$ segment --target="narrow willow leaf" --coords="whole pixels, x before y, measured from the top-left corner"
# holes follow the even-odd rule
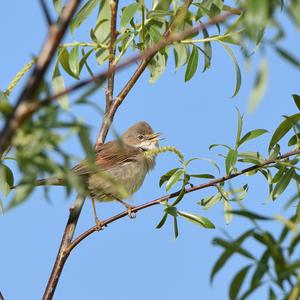
[[[184,171],[180,169],[180,170],[174,173],[169,179],[166,184],[166,191],[169,191],[179,180],[181,176],[184,172]]]
[[[261,101],[265,93],[268,81],[268,68],[267,61],[266,59],[262,59],[260,63],[258,71],[256,77],[254,86],[250,94],[248,105],[248,112],[253,112],[258,105]]]
[[[161,33],[159,31],[157,27],[156,29],[156,27],[152,25],[153,26],[149,26],[149,28],[148,32],[150,36],[150,37],[154,44],[155,44],[161,41],[162,37]]]
[[[58,60],[65,71],[72,77],[76,79],[79,79],[79,77],[71,70],[69,62],[70,62],[69,53],[66,48],[62,48],[59,53],[58,56]]]
[[[158,80],[165,70],[167,61],[167,54],[165,53],[157,52],[155,56],[153,57],[148,65],[148,69],[150,70],[150,76],[149,83],[154,83]]]
[[[245,257],[250,259],[254,259],[254,258],[251,253],[247,250],[241,247],[238,243],[234,242],[229,242],[219,238],[215,238],[213,241],[213,244],[218,245],[224,248],[240,254]]]
[[[226,263],[228,260],[235,252],[234,248],[232,249],[227,249],[223,252],[214,265],[211,272],[210,277],[210,281],[211,283],[218,272],[219,272]],[[252,236],[253,231],[252,229],[247,231],[237,238],[234,242],[236,245],[240,245],[245,239]]]
[[[268,270],[268,261],[270,257],[270,250],[268,249],[266,250],[265,250],[263,254],[257,263],[256,269],[255,270],[252,276],[251,281],[251,286],[256,286],[260,284],[261,284],[261,280],[265,274]]]
[[[300,96],[296,94],[293,94],[292,96],[295,103],[298,109],[300,110]]]
[[[215,225],[208,219],[202,216],[200,216],[195,214],[187,213],[189,212],[178,211],[178,215],[191,222],[201,226],[202,227],[210,229],[214,229],[215,227]]]
[[[165,182],[169,180],[169,179],[173,174],[179,170],[179,168],[175,168],[167,172],[162,176],[160,177],[159,186],[161,187]]]
[[[273,191],[272,194],[272,199],[274,200],[283,193],[289,184],[294,175],[295,172],[293,168],[290,168],[282,177],[275,186]]]
[[[65,85],[64,80],[60,72],[58,63],[57,63],[54,69],[54,71],[52,77],[52,86],[55,94],[57,94],[65,90]],[[68,110],[70,109],[69,100],[67,94],[66,94],[59,97],[58,98],[58,102],[61,106],[63,109]]]
[[[263,129],[256,129],[251,131],[250,131],[243,136],[240,141],[239,144],[240,145],[251,140],[256,138],[268,132],[267,130]]]
[[[223,202],[224,212],[224,216],[226,224],[227,224],[231,223],[232,219],[232,215],[231,210],[232,212],[232,207],[228,200],[225,200],[224,198]]]
[[[79,79],[79,48],[80,47],[76,46],[74,47],[73,47],[70,53],[69,58],[69,63],[70,69]]]
[[[269,288],[269,291],[268,300],[277,300],[277,297],[275,293],[272,288]]]
[[[163,217],[162,218],[158,224],[157,224],[156,228],[159,229],[164,225],[167,219],[168,215],[168,213],[164,213]]]
[[[243,118],[239,110],[237,108],[238,118],[238,126],[236,140],[235,150],[237,150],[240,144],[241,144],[240,139],[241,141],[241,134],[243,126]]]
[[[282,48],[277,46],[276,48],[275,46],[275,49],[279,55],[280,55],[290,63],[296,67],[300,68],[300,60],[286,50]]]
[[[299,234],[294,237],[293,238],[288,248],[288,252],[290,256],[291,255],[293,254],[296,247],[299,246],[300,242],[300,234]]]
[[[228,149],[229,150],[233,149],[228,146],[229,145],[223,144],[213,144],[209,146],[209,150],[210,150],[216,147],[223,147]]]
[[[92,12],[96,6],[98,4],[99,0],[88,0],[84,5],[79,11],[77,14],[72,20],[70,24],[70,29],[73,34],[74,32],[74,30],[80,26],[84,20],[88,19],[87,18]]]
[[[189,176],[191,177],[198,178],[213,179],[216,177],[210,174],[190,174]]]
[[[191,161],[198,160],[200,160],[205,161],[209,163],[217,169],[220,174],[220,169],[218,165],[217,166],[216,162],[210,159],[202,157],[197,157],[199,158],[193,158],[189,160],[185,163],[186,167]]]
[[[240,270],[235,276],[231,282],[229,290],[229,298],[230,300],[234,300],[238,299],[237,295],[238,295],[242,285],[248,272],[252,265],[248,265]]]
[[[218,193],[213,196],[207,197],[203,199],[196,204],[198,204],[205,207],[204,208],[204,209],[208,209],[215,205],[217,203],[222,199],[222,197],[221,193]]]
[[[95,152],[93,144],[92,144],[89,136],[89,132],[87,128],[83,127],[82,127],[80,131],[78,133],[81,144],[83,148],[88,159],[92,161],[94,158]]]
[[[234,65],[235,71],[236,81],[235,90],[232,96],[233,97],[235,97],[239,91],[240,90],[241,82],[241,72],[238,63],[234,54],[230,47],[228,47],[225,43],[221,42],[220,42],[229,55]]]
[[[297,144],[298,142],[299,144],[300,138],[300,133],[298,133],[296,134],[290,138],[288,142],[288,146],[292,146]]]
[[[137,3],[133,3],[125,7],[122,13],[120,24],[121,28],[124,29],[128,24],[134,16],[137,11],[139,8],[139,4]]]
[[[250,220],[268,221],[274,220],[273,218],[265,216],[255,213],[252,212],[247,210],[232,210],[231,213],[237,215],[247,218]]]
[[[299,113],[286,117],[284,121],[278,126],[273,135],[270,142],[269,147],[269,151],[271,150],[273,146],[279,142],[286,134],[296,123],[300,121],[300,113]]]
[[[12,172],[10,168],[7,166],[3,164],[0,164],[0,192],[5,196],[7,196],[8,195],[10,191],[10,186],[11,188],[14,184],[14,177]]]
[[[81,73],[83,67],[85,64],[91,76],[91,71],[90,73],[89,68],[87,64],[87,60],[90,55],[94,50],[95,49],[90,49],[86,54],[83,48],[82,49],[82,57],[79,63],[79,73]]]
[[[177,217],[177,208],[173,206],[168,206],[163,210],[168,214],[169,214],[174,217]]]
[[[194,75],[196,72],[198,65],[198,48],[195,46],[193,46],[192,52],[188,60],[188,61],[185,73],[185,82],[189,81]]]
[[[233,149],[229,150],[227,155],[225,161],[226,174],[229,174],[234,167],[237,161],[238,152],[235,150],[231,150]]]
[[[188,51],[187,47],[184,44],[176,43],[173,46],[174,52],[175,66],[176,70],[177,70],[187,62],[188,56]]]
[[[203,72],[210,68],[211,64],[212,52],[212,47],[210,42],[204,42],[204,54],[205,52],[204,59],[204,65]],[[205,38],[208,38],[209,36],[208,32],[206,28],[205,28],[202,30],[204,39]]]
[[[177,217],[175,217],[173,218],[174,222],[173,226],[174,228],[174,239],[176,240],[179,234],[178,226]]]
[[[17,187],[16,187],[15,191],[15,195],[9,204],[8,209],[10,209],[24,202],[28,196],[29,196],[33,189],[33,185],[25,184]]]

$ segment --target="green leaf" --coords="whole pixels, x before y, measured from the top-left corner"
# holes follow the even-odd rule
[[[280,55],[290,63],[296,67],[300,68],[300,62],[298,58],[297,58],[286,50],[282,48],[277,46],[276,48],[275,46],[275,49],[279,55]]]
[[[188,51],[186,46],[182,44],[178,43],[175,43],[173,46],[174,52],[175,66],[176,70],[177,70],[187,62],[188,56]]]
[[[157,52],[156,54],[151,60],[147,67],[150,71],[150,78],[149,83],[154,83],[158,80],[165,70],[167,61],[167,54],[165,53]]]
[[[180,170],[174,173],[169,179],[166,184],[166,191],[169,191],[179,180],[181,176],[184,172],[184,171],[180,169]]]
[[[87,18],[92,12],[96,6],[99,2],[99,0],[88,0],[72,20],[70,24],[70,27],[71,33],[74,33],[74,30],[80,26],[84,20],[88,19]]]
[[[176,240],[179,234],[178,226],[177,217],[175,217],[173,218],[174,222],[173,224],[174,232],[174,239]]]
[[[160,187],[167,181],[168,181],[171,176],[176,172],[180,169],[179,168],[175,168],[167,172],[162,176],[160,177],[159,186]]]
[[[202,227],[210,229],[214,229],[215,227],[215,225],[208,219],[202,216],[200,216],[195,214],[187,213],[189,212],[178,211],[178,215],[179,215],[185,219],[191,222],[201,226]]]
[[[266,59],[262,59],[260,63],[258,72],[256,76],[255,83],[253,88],[251,91],[248,104],[248,112],[253,112],[258,105],[262,99],[265,93],[268,81],[268,68],[267,61]]]
[[[157,27],[156,29],[156,27],[152,25],[153,26],[149,26],[149,28],[148,32],[150,36],[150,37],[154,44],[155,44],[161,41],[162,37],[161,33],[159,31]]]
[[[70,67],[69,63],[70,59],[69,57],[69,53],[66,48],[62,48],[59,52],[58,56],[58,60],[65,71],[72,77],[76,79],[80,79],[79,78],[76,74],[74,74]]]
[[[290,168],[282,177],[275,186],[274,189],[272,193],[272,199],[274,200],[285,191],[285,190],[289,184],[294,175],[295,171],[293,168]]]
[[[231,282],[229,292],[229,298],[230,300],[234,300],[238,299],[237,296],[238,295],[242,285],[248,272],[252,265],[248,265],[240,270],[235,276]]]
[[[177,208],[173,206],[168,206],[163,210],[168,214],[169,214],[174,217],[177,217],[178,213],[177,215]]]
[[[225,161],[226,174],[229,174],[234,167],[237,161],[238,152],[235,150],[231,150],[233,149],[229,150],[227,155]]]
[[[236,141],[235,149],[236,151],[241,143],[241,134],[243,126],[243,117],[241,115],[239,110],[237,108],[238,116],[238,128],[237,132]]]
[[[198,178],[213,179],[216,177],[210,174],[189,174],[190,177]]]
[[[188,61],[185,73],[185,82],[189,81],[194,75],[196,72],[198,65],[198,48],[195,46],[193,46],[192,52],[188,60]]]
[[[212,52],[212,47],[210,42],[204,42],[204,54],[205,52],[204,59],[204,65],[203,72],[210,68],[211,64]],[[204,39],[205,38],[208,38],[209,36],[208,32],[206,28],[205,28],[202,30]]]
[[[288,248],[288,252],[290,256],[294,253],[295,248],[299,245],[300,241],[300,234],[297,235],[293,237],[291,242]]]
[[[292,146],[295,145],[300,142],[300,133],[298,133],[296,134],[290,138],[288,142],[288,146]]]
[[[10,168],[7,166],[1,163],[0,166],[0,190],[3,195],[6,196],[8,195],[10,191],[10,186],[11,188],[14,184],[14,177],[12,172]]]
[[[234,54],[230,47],[228,47],[225,43],[221,42],[220,42],[229,55],[234,65],[235,71],[236,81],[235,90],[232,96],[233,97],[235,97],[239,91],[240,90],[241,82],[241,72],[238,63]]]
[[[256,138],[268,132],[267,130],[263,129],[256,129],[251,131],[250,131],[243,136],[240,141],[239,144],[240,145],[251,140]]]
[[[251,281],[251,286],[256,286],[261,284],[261,280],[265,274],[268,270],[268,261],[270,257],[270,252],[268,248],[263,254],[260,259],[257,263],[257,266],[252,276]]]
[[[245,257],[250,259],[254,259],[254,258],[250,252],[240,246],[238,243],[234,242],[229,242],[219,238],[215,238],[213,241],[213,244],[218,245],[224,248],[240,254]]]
[[[296,94],[293,94],[292,96],[296,105],[299,110],[300,110],[300,96]]]
[[[228,200],[225,200],[224,198],[223,202],[224,212],[224,216],[226,224],[229,224],[232,220],[232,215],[231,210],[232,212],[232,207]]]
[[[220,201],[222,198],[222,197],[221,193],[220,193],[215,194],[214,196],[210,196],[205,198],[198,202],[196,203],[202,206],[204,206],[204,210],[205,208],[206,210],[210,208]]]
[[[81,144],[85,152],[85,153],[89,160],[93,161],[95,154],[95,150],[93,144],[92,144],[89,136],[89,132],[87,128],[82,126],[78,133]]]
[[[124,8],[124,9],[122,13],[120,24],[121,28],[124,29],[128,24],[131,20],[139,8],[139,4],[137,3],[133,3]]]
[[[277,300],[276,294],[274,292],[272,288],[269,288],[269,291],[268,300]]]
[[[211,272],[210,277],[210,282],[212,282],[215,276],[221,269],[232,255],[235,253],[234,248],[232,249],[227,249],[223,252],[214,265]],[[234,244],[239,245],[247,238],[250,236],[252,236],[253,231],[252,229],[247,231],[237,238],[234,242]]]
[[[60,72],[58,63],[56,63],[53,73],[52,78],[52,87],[55,94],[57,94],[65,90],[65,85],[64,80]],[[58,102],[63,109],[68,110],[70,109],[69,100],[67,94],[61,95],[63,96],[58,97]]]
[[[300,113],[298,113],[290,116],[286,116],[285,120],[278,126],[273,135],[270,142],[269,147],[269,151],[271,150],[273,146],[279,142],[287,133],[296,123],[300,121]]]
[[[15,195],[9,204],[8,209],[10,209],[24,202],[27,197],[29,196],[32,191],[34,187],[32,184],[23,184],[21,185],[16,187],[15,191]]]
[[[158,224],[157,224],[156,228],[159,229],[164,225],[167,219],[168,215],[168,213],[164,213],[163,217],[162,218]]]
[[[62,5],[61,1],[63,0],[53,0],[53,4],[55,9],[58,14],[60,14],[62,10]]]
[[[232,210],[231,213],[237,215],[247,218],[251,220],[269,221],[274,220],[273,218],[265,216],[255,213],[252,212],[247,210]]]
[[[75,74],[79,79],[79,48],[80,47],[76,46],[74,47],[73,47],[70,53],[69,58],[69,65],[70,69],[74,75]]]

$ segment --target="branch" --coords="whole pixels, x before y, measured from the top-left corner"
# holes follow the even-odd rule
[[[51,25],[48,31],[48,35],[43,47],[36,61],[36,65],[21,94],[11,114],[8,118],[0,134],[0,157],[10,145],[14,134],[16,130],[31,114],[28,114],[28,106],[31,106],[36,95],[38,89],[53,57],[68,27],[69,23],[81,1],[82,0],[69,0],[65,6],[61,14],[56,23]]]
[[[52,25],[52,21],[49,11],[45,2],[45,0],[40,0],[40,4],[41,6],[46,19],[48,26],[51,26]]]
[[[227,181],[234,178],[251,171],[260,169],[276,162],[292,156],[300,154],[300,150],[294,150],[281,155],[274,159],[266,160],[259,165],[254,165],[244,169],[238,172],[227,175],[207,182],[202,184],[185,189],[185,194],[193,192],[210,187],[213,187],[219,184]],[[173,198],[178,197],[181,192],[181,190],[174,193],[169,194],[135,207],[131,208],[132,214],[142,210]],[[81,242],[91,234],[99,230],[98,229],[97,226],[93,226],[79,236],[72,242],[70,244],[66,250],[68,254]],[[124,211],[103,221],[101,225],[105,226],[118,220],[124,217],[128,216],[128,211]]]
[[[4,300],[4,298],[1,292],[0,293],[0,300]]]

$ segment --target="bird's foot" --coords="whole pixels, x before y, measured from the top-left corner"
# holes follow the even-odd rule
[[[95,218],[95,222],[96,226],[95,227],[96,231],[98,231],[103,230],[105,226],[102,221],[101,221],[97,218]]]
[[[133,212],[133,211],[135,207],[136,206],[132,206],[127,204],[126,206],[127,210],[127,215],[128,213],[129,218],[133,219],[136,218],[136,212]]]

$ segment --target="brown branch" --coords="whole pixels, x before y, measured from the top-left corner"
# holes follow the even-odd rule
[[[15,106],[11,114],[8,118],[0,134],[0,157],[10,145],[14,134],[17,128],[19,128],[26,118],[31,115],[28,111],[28,105],[30,106],[36,95],[36,93],[54,55],[56,50],[59,45],[74,14],[81,1],[82,0],[69,0],[65,6],[61,14],[56,23],[51,25],[49,28],[47,37],[43,47],[36,61],[36,65],[32,72],[32,73],[19,97]]]
[[[0,300],[4,300],[4,298],[1,292],[0,293]]]
[[[251,171],[260,169],[281,160],[288,158],[288,157],[300,154],[300,150],[294,150],[281,155],[274,159],[265,160],[264,162],[259,165],[254,165],[237,172],[212,180],[202,184],[185,189],[185,194],[197,191],[205,188],[212,187],[229,180]],[[160,203],[179,196],[181,190],[174,193],[169,194],[135,207],[130,210],[134,213],[155,205],[160,204]],[[70,244],[66,250],[68,254],[81,242],[91,234],[98,230],[97,226],[93,226],[79,236],[72,242]],[[101,225],[105,226],[118,220],[124,217],[128,216],[128,211],[124,211],[103,221]]]
[[[52,20],[50,14],[50,13],[45,2],[45,0],[40,0],[40,4],[42,8],[43,12],[45,16],[45,18],[49,27],[50,26],[52,25]]]
[[[84,197],[79,195],[76,200],[74,204],[70,209],[69,217],[65,228],[61,242],[55,262],[49,279],[43,296],[43,300],[48,300],[52,299],[60,277],[62,270],[67,259],[70,253],[70,252],[66,251],[68,248],[73,238],[77,222],[79,218],[84,202]]]

